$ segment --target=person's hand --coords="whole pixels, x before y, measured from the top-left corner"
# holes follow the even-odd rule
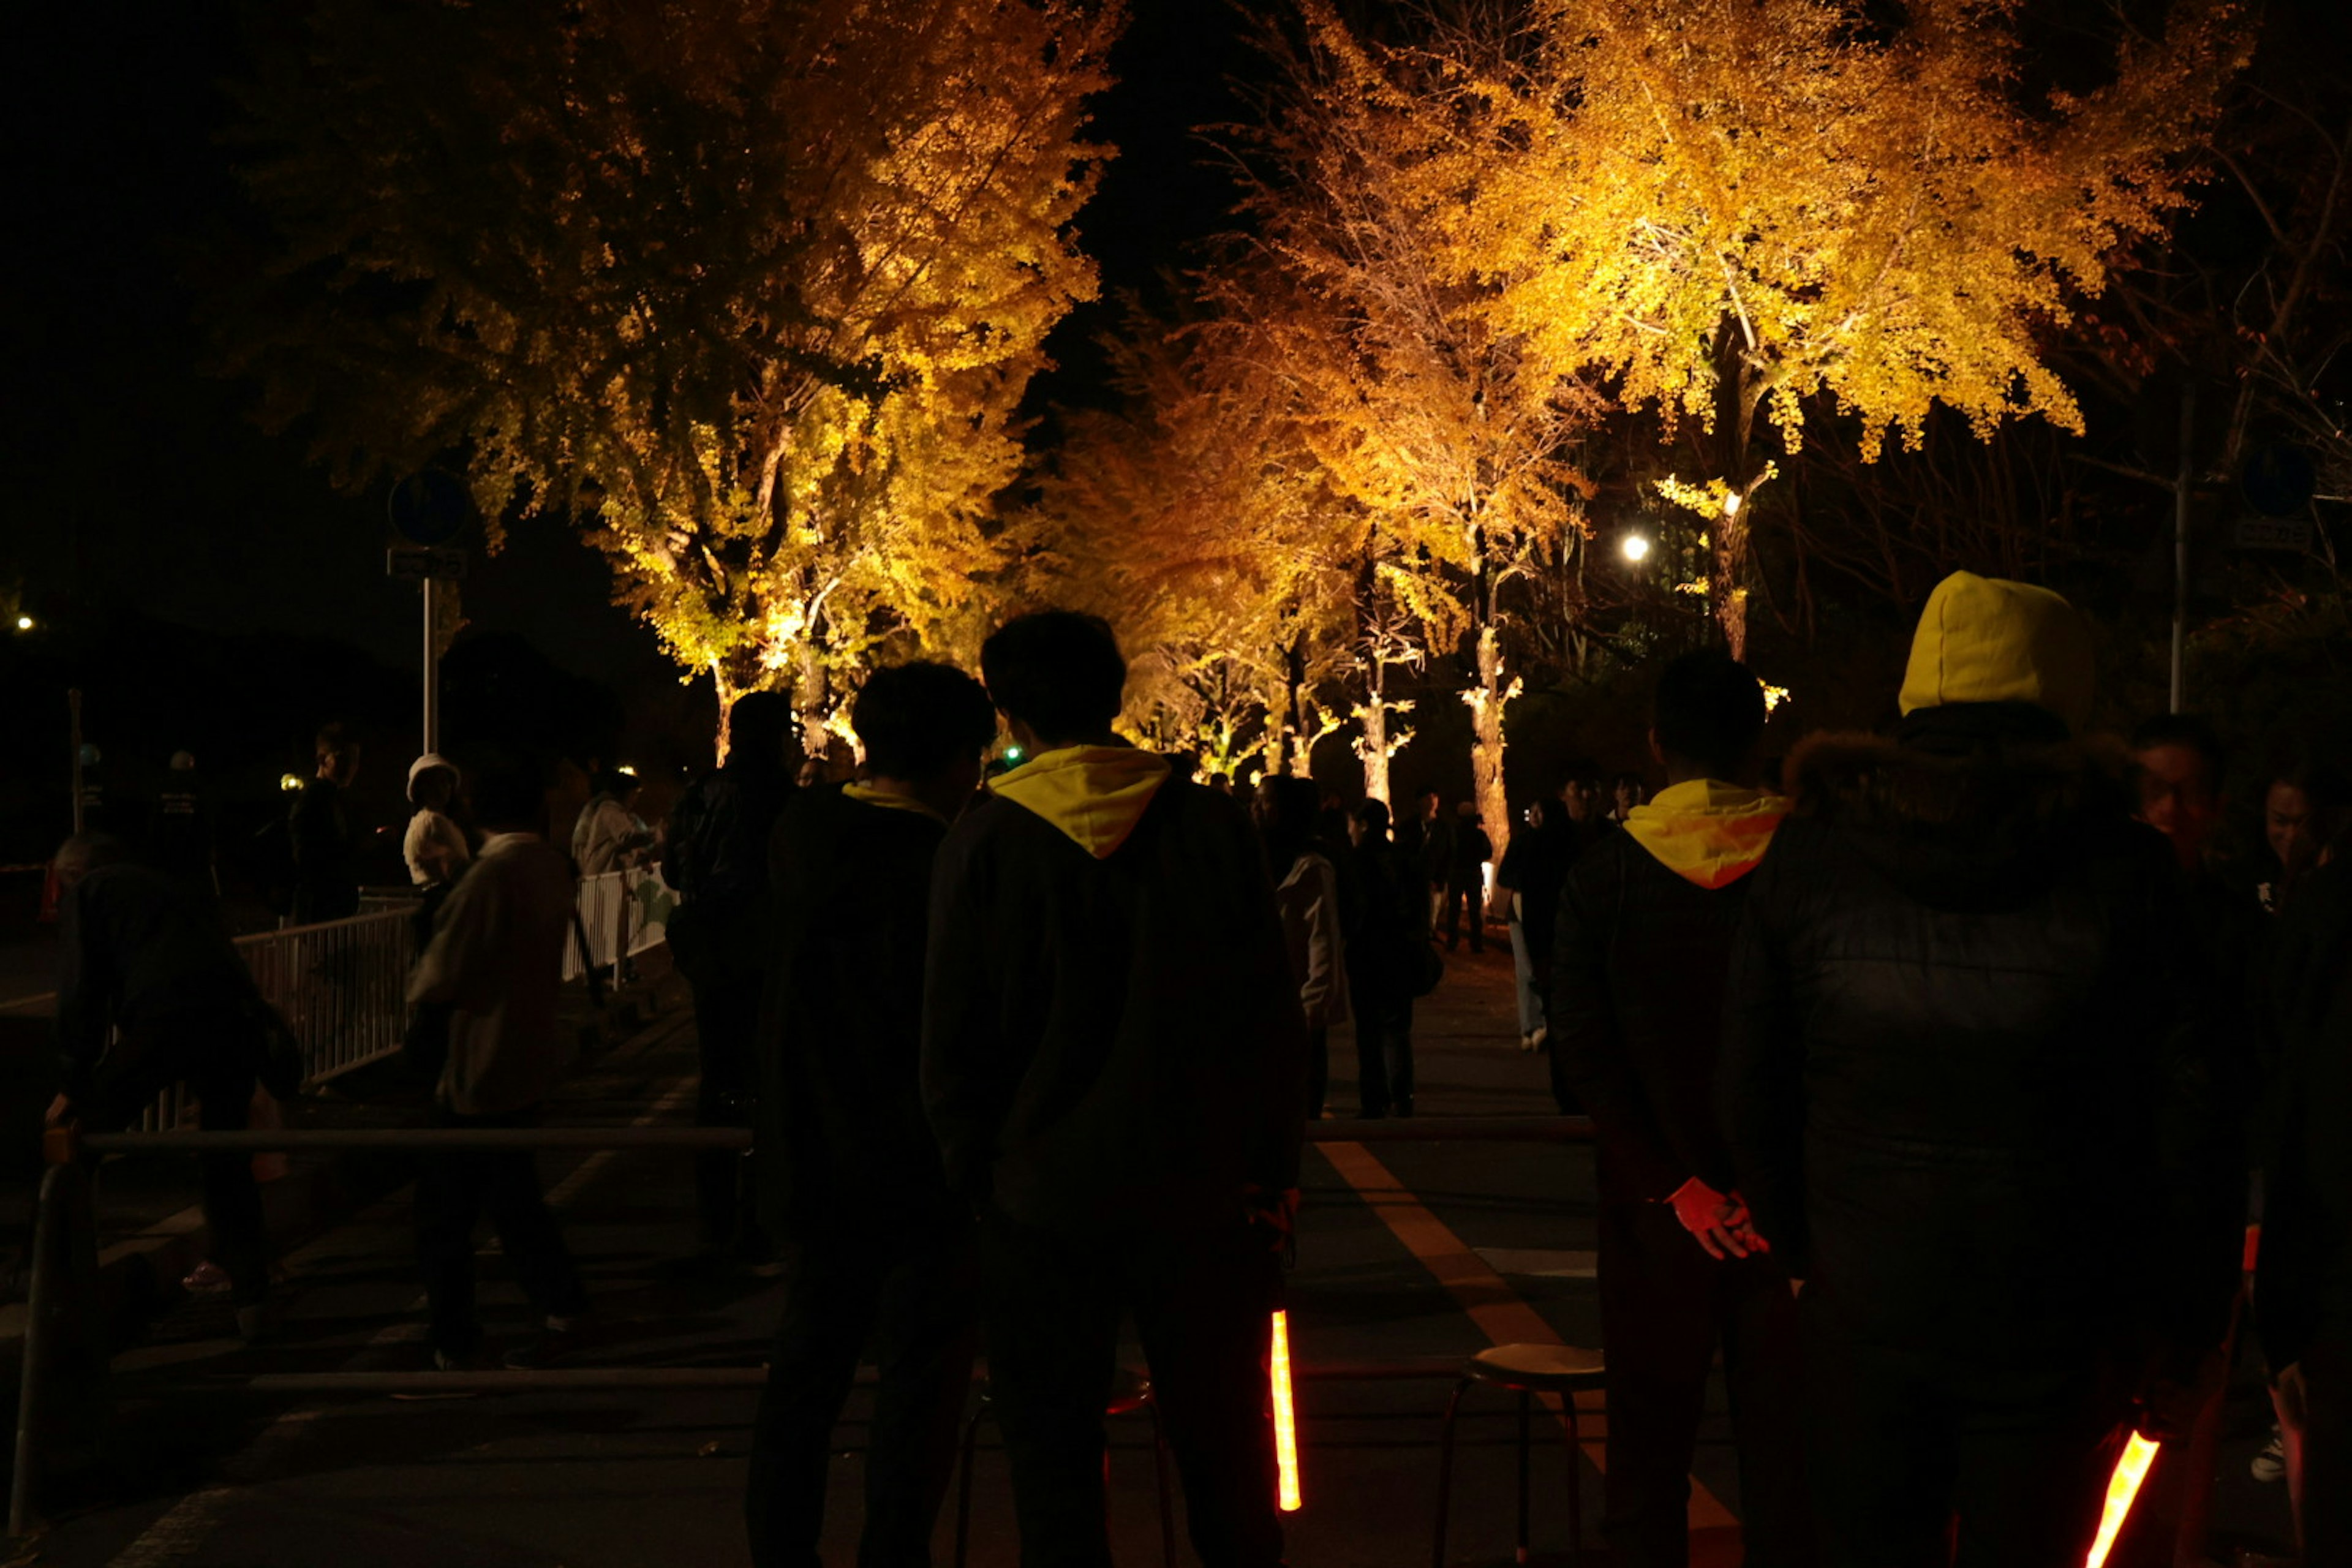
[[[1677,1219],[1710,1256],[1719,1260],[1769,1252],[1769,1245],[1755,1232],[1746,1203],[1737,1193],[1719,1193],[1694,1175],[1667,1199]]]
[[[73,1119],[74,1108],[68,1095],[60,1091],[53,1100],[45,1114],[45,1127],[56,1127],[63,1125]]]

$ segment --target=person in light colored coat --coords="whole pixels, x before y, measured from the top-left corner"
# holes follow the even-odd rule
[[[1309,1037],[1307,1112],[1309,1119],[1321,1118],[1328,1084],[1328,1030],[1349,1020],[1349,993],[1340,889],[1337,869],[1312,836],[1320,805],[1312,783],[1302,779],[1276,778],[1266,781],[1255,798],[1255,814],[1265,841],[1269,867],[1276,880],[1277,906]]]

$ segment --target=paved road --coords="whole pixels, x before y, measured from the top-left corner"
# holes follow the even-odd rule
[[[424,1360],[405,1191],[289,1257],[290,1314],[283,1343],[250,1352],[227,1341],[226,1306],[186,1305],[118,1362],[121,1445],[110,1469],[60,1498],[63,1516],[37,1544],[41,1564],[372,1565],[430,1562],[454,1568],[740,1563],[742,1464],[753,1397],[748,1391],[490,1396],[437,1401],[291,1398],[271,1405],[166,1391],[166,1384],[215,1373],[416,1366]],[[1299,1267],[1289,1292],[1297,1360],[1305,1365],[1464,1355],[1498,1338],[1596,1342],[1591,1158],[1584,1149],[1476,1143],[1335,1143],[1308,1155]],[[691,1235],[686,1164],[676,1155],[639,1153],[545,1162],[604,1320],[593,1359],[623,1363],[742,1365],[759,1361],[776,1310],[773,1286],[683,1280],[667,1268]],[[1291,1525],[1292,1562],[1362,1568],[1426,1562],[1444,1383],[1308,1383],[1301,1390],[1306,1509]],[[1509,1013],[1508,957],[1458,955],[1419,1029],[1423,1114],[1539,1113],[1550,1109],[1543,1058],[1519,1054]],[[683,1121],[692,1087],[691,1021],[678,1015],[605,1058],[569,1090],[566,1119]],[[1511,1422],[1501,1401],[1473,1405],[1464,1426],[1452,1560],[1489,1564],[1510,1559]],[[1159,1560],[1147,1427],[1114,1423],[1114,1529],[1122,1563]],[[1738,1490],[1718,1397],[1697,1461],[1695,1562],[1735,1563]],[[1534,1531],[1539,1561],[1558,1561],[1567,1547],[1564,1449],[1557,1423],[1539,1426]],[[990,1434],[976,1470],[974,1564],[1014,1563],[1004,1468]],[[861,1394],[843,1428],[827,1548],[833,1561],[853,1560],[865,1409]],[[2252,1405],[2229,1461],[2242,1481],[2224,1500],[2274,1533],[2279,1493],[2243,1479]],[[492,1260],[485,1302],[493,1334],[521,1330],[520,1300]],[[1352,1047],[1334,1038],[1334,1111],[1353,1110]],[[1598,1513],[1597,1444],[1581,1468],[1589,1526]]]

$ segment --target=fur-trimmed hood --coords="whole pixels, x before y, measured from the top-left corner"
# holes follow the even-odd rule
[[[1927,709],[1906,721],[1894,736],[1829,732],[1810,736],[1790,754],[1785,776],[1798,821],[1815,823],[1851,845],[1912,897],[1937,908],[1999,907],[2033,897],[2086,853],[2113,848],[2117,833],[2147,832],[2132,824],[2121,749],[2074,741],[2009,703]]]

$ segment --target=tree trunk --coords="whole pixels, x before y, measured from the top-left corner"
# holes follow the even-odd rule
[[[1494,860],[1498,863],[1509,842],[1510,824],[1504,773],[1505,759],[1504,709],[1512,693],[1505,682],[1498,629],[1491,624],[1480,630],[1476,645],[1478,684],[1465,697],[1472,710],[1474,738],[1473,753],[1474,794],[1484,829],[1491,839]]]
[[[1749,540],[1745,505],[1716,520],[1712,531],[1713,547],[1708,588],[1710,603],[1732,659],[1746,660],[1748,591],[1744,584]]]
[[[832,736],[825,724],[830,716],[828,676],[812,627],[799,652],[793,700],[794,711],[801,729],[804,756],[819,761],[827,755]]]

